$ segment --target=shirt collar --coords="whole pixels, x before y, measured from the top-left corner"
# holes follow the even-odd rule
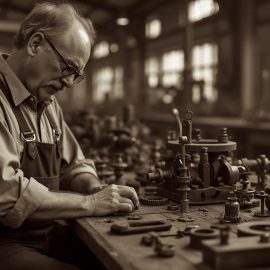
[[[25,87],[13,71],[8,64],[5,59],[9,56],[5,54],[1,54],[0,57],[0,71],[5,79],[11,92],[11,95],[15,106],[17,106],[20,104],[32,94],[25,88]]]
[[[31,102],[37,104],[36,99],[25,87],[23,84],[10,67],[6,61],[9,55],[5,54],[0,54],[0,73],[2,74],[6,81],[11,92],[11,94],[14,104],[16,107],[26,100],[26,99]],[[49,101],[44,102],[43,106],[45,107],[49,105],[53,100],[54,99],[50,99]]]

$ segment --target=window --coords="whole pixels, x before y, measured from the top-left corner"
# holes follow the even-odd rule
[[[123,84],[123,68],[120,66],[116,66],[114,70],[114,76],[113,93],[113,99],[120,99],[124,97]]]
[[[93,101],[99,103],[105,101],[106,99],[113,100],[123,98],[124,93],[123,90],[123,68],[119,66],[114,67],[116,68],[109,67],[105,67],[100,69],[94,73],[93,78]]]
[[[178,88],[182,87],[181,86],[182,80],[182,72],[184,69],[184,55],[183,51],[179,50],[176,50],[165,53],[162,58],[162,86],[168,88],[166,87],[170,87],[174,86]]]
[[[195,46],[194,46],[192,50],[192,77],[194,81],[192,89],[192,100],[194,103],[198,103],[203,100],[213,103],[217,100],[217,90],[215,87],[215,82],[217,70],[218,56],[218,52],[217,45],[212,43],[207,43]]]
[[[94,49],[93,50],[93,57],[96,58],[100,58],[108,56],[110,51],[109,44],[107,41],[103,41],[95,45]]]
[[[204,18],[212,15],[218,12],[219,10],[219,5],[213,0],[195,0],[189,3],[188,12],[188,16],[190,21],[193,22],[198,21]]]
[[[156,57],[150,57],[150,58],[146,60],[145,70],[147,79],[147,83],[150,88],[154,88],[158,86],[159,80],[158,75],[159,71],[159,67],[158,58]]]
[[[153,19],[151,20],[146,23],[145,30],[145,34],[147,38],[154,38],[158,37],[161,33],[161,21],[158,19]]]

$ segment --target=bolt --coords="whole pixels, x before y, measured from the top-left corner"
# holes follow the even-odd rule
[[[264,191],[260,191],[260,193],[255,195],[255,197],[260,199],[261,201],[260,206],[261,204],[261,210],[260,212],[256,212],[255,211],[254,216],[260,217],[263,217],[270,216],[270,213],[265,211],[265,203],[266,197],[269,195]]]
[[[218,138],[219,143],[227,143],[229,138],[228,139],[227,128],[225,127],[221,129],[220,134]]]

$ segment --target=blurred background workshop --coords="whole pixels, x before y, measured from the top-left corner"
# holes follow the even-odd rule
[[[270,0],[76,0],[71,2],[82,12],[83,16],[92,20],[97,36],[89,61],[84,69],[85,79],[68,90],[57,93],[56,97],[62,108],[65,119],[82,149],[85,157],[94,160],[101,184],[121,184],[134,187],[140,197],[140,208],[129,215],[114,215],[103,218],[86,218],[76,220],[74,227],[79,236],[108,270],[217,269],[269,269],[270,265],[270,189],[269,185],[270,159]],[[22,21],[38,1],[32,0],[0,0],[0,52],[10,54],[14,35]]]

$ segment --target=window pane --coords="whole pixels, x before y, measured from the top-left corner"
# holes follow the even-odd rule
[[[115,68],[109,67],[102,68],[94,73],[93,78],[93,98],[95,102],[103,102],[107,95],[111,100],[122,98],[124,96],[123,85],[123,68],[120,66],[116,66]]]
[[[158,73],[158,59],[156,57],[152,57],[148,59],[147,58],[146,63],[145,70],[146,74],[153,73]]]
[[[218,58],[217,53],[217,45],[210,43],[204,43],[206,44],[197,45],[193,47],[192,52],[192,68],[193,66],[192,76],[195,81],[203,81],[203,89],[202,93],[198,94],[198,90],[195,86],[193,87],[192,98],[193,102],[200,102],[197,100],[202,98],[202,94],[205,100],[209,102],[213,102],[217,100],[217,91],[214,87],[216,77],[217,63]]]
[[[154,38],[158,37],[161,33],[161,21],[158,19],[154,19],[146,23],[145,30],[147,39],[148,38]]]
[[[163,72],[176,71],[180,71],[184,69],[184,55],[183,51],[179,51],[172,51],[164,54],[162,60],[162,70]]]
[[[203,70],[199,69],[194,69],[193,72],[193,78],[194,80],[198,80],[198,81],[203,79]]]
[[[165,73],[162,78],[162,84],[164,87],[179,86],[179,84],[180,74],[178,73]]]
[[[194,85],[192,88],[192,99],[193,103],[197,104],[198,103],[199,103],[201,98],[200,87],[198,85]]]
[[[210,16],[219,11],[219,5],[213,0],[195,0],[189,3],[189,8],[188,12],[189,20],[193,22],[200,20],[206,17]]]
[[[109,55],[110,48],[109,47],[109,43],[107,41],[103,41],[95,45],[94,49],[93,50],[93,57],[96,58],[101,58]]]
[[[153,88],[158,86],[158,75],[156,74],[149,74],[148,79],[148,83],[149,87]]]
[[[120,66],[116,66],[115,69],[114,88],[114,93],[112,98],[115,99],[119,99],[124,97],[123,84],[123,68]]]

